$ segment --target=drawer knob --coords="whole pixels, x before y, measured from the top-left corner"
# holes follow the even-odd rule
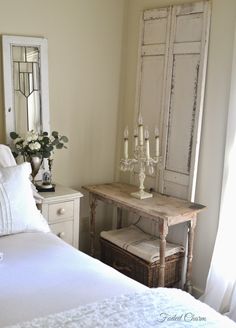
[[[65,236],[65,232],[61,232],[56,235],[60,238],[63,238]]]
[[[65,209],[64,208],[60,208],[59,210],[58,208],[58,214],[61,215],[65,214]]]

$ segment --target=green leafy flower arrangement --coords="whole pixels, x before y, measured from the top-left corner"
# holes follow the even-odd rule
[[[15,132],[10,132],[10,136],[13,140],[12,154],[16,157],[21,154],[25,159],[33,156],[37,156],[42,158],[48,158],[52,156],[54,149],[58,149],[67,148],[65,144],[69,141],[67,137],[63,135],[59,135],[58,131],[53,131],[49,136],[48,132],[44,132],[38,133],[33,130],[32,131],[28,131],[24,137],[21,136]]]

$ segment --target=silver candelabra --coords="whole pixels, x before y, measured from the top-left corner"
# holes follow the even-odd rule
[[[124,134],[124,158],[121,159],[120,163],[120,167],[122,171],[133,171],[136,166],[138,168],[139,186],[139,191],[130,194],[137,199],[144,199],[149,198],[153,196],[152,194],[144,191],[144,182],[146,175],[146,169],[148,169],[149,174],[153,174],[155,170],[154,167],[160,166],[161,158],[159,155],[159,132],[158,128],[155,128],[155,154],[154,159],[150,157],[149,132],[147,128],[144,131],[143,124],[143,120],[140,112],[138,119],[138,125],[134,132],[134,158],[128,158],[128,151],[129,137],[128,128],[125,129]]]

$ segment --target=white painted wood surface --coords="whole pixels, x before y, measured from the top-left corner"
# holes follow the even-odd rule
[[[11,131],[16,131],[15,124],[14,94],[13,89],[13,83],[12,78],[13,74],[12,59],[12,46],[21,46],[38,47],[40,51],[40,75],[41,97],[42,130],[50,132],[49,98],[48,68],[48,46],[47,39],[43,38],[3,35],[2,39],[3,53],[3,64],[4,86],[4,96],[5,118],[6,142],[8,144],[12,143],[9,135]]]
[[[162,146],[164,163],[164,169],[160,181],[160,191],[172,195],[194,201],[200,138],[201,124],[205,83],[206,63],[209,33],[210,11],[210,6],[208,1],[201,1],[201,2],[177,6],[173,6],[172,11],[172,23],[170,39],[170,49],[168,61],[167,90],[169,96],[167,100],[165,110],[163,138]],[[183,179],[189,183],[183,187]],[[172,180],[170,172],[175,173]]]
[[[170,30],[171,7],[157,9],[144,11],[144,12],[140,21],[140,33],[138,61],[137,83],[136,86],[137,92],[135,110],[134,125],[136,125],[137,116],[139,111],[141,111],[144,121],[150,132],[150,148],[151,156],[154,156],[154,133],[155,127],[159,127],[160,133],[162,130],[163,112],[165,83],[167,71],[168,49]],[[156,189],[156,182],[157,176],[151,176],[147,173],[145,181],[145,185]],[[131,183],[138,183],[137,173],[131,176]]]
[[[80,208],[80,199],[83,195],[79,192],[70,188],[59,185],[55,185],[55,192],[43,192],[39,194],[43,197],[42,203],[38,206],[41,211],[43,215],[47,220],[52,231],[56,234],[61,238],[73,246],[78,249],[79,247],[79,230]]]
[[[204,93],[210,18],[210,5],[207,0],[198,2],[145,11],[142,16],[140,28],[140,38],[135,119],[139,110],[142,114],[145,122],[151,133],[155,126],[159,127],[161,138],[161,154],[163,158],[163,170],[154,177],[149,176],[144,185],[151,187],[155,186],[155,189],[167,194],[194,201],[200,138]],[[136,174],[130,183],[136,182]],[[153,154],[153,144],[151,141],[151,154]]]

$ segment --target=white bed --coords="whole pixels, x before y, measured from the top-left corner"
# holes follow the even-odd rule
[[[206,305],[196,300],[188,294],[180,290],[163,288],[152,290],[119,273],[113,269],[75,249],[51,233],[39,233],[20,233],[0,238],[0,248],[4,254],[4,258],[0,265],[0,327],[13,326],[17,328],[29,328],[42,327],[46,328],[73,327],[155,327],[236,327],[234,323],[217,313]],[[32,319],[43,317],[42,319]],[[190,318],[198,318],[194,320]]]
[[[216,312],[206,305],[196,300],[188,294],[180,290],[163,288],[151,290],[98,261],[78,251],[51,233],[47,223],[36,207],[31,184],[29,180],[30,165],[25,163],[16,166],[9,149],[5,146],[0,145],[0,253],[3,253],[3,258],[0,262],[0,327],[29,328],[73,328],[82,327],[89,328],[120,327],[124,328],[151,327],[225,327],[236,327],[234,323]]]
[[[4,258],[0,265],[0,327],[31,319],[53,313],[74,308],[80,305],[102,300],[113,296],[142,291],[146,290],[146,287],[119,273],[113,269],[75,249],[61,240],[51,233],[21,233],[4,237],[0,237],[0,250],[4,253]]]

